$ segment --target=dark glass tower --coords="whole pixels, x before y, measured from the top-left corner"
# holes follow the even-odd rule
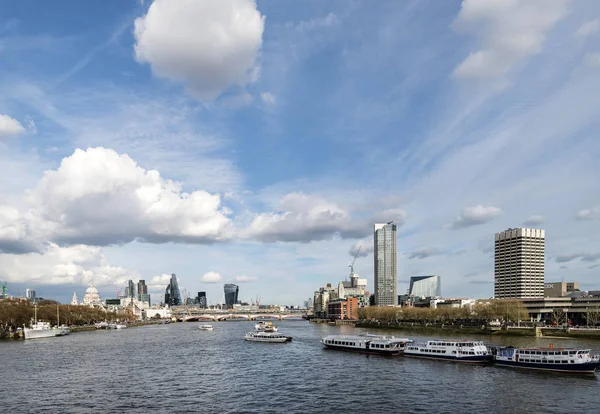
[[[145,285],[145,280],[139,280],[137,286],[138,300],[139,300],[143,302],[147,302],[151,305],[150,295],[148,293],[148,289],[146,283]]]
[[[238,286],[234,284],[225,284],[224,287],[225,298],[225,302],[228,308],[234,307],[232,306],[238,302],[238,300],[239,286]]]
[[[175,274],[171,274],[170,282],[166,289],[165,294],[165,304],[171,306],[178,306],[182,304],[181,297],[176,276]]]
[[[206,308],[207,306],[206,292],[198,292],[197,300],[197,304],[198,304],[200,308]]]

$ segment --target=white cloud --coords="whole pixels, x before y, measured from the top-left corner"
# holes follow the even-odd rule
[[[263,103],[265,103],[267,105],[272,106],[276,105],[277,101],[276,96],[273,94],[269,92],[262,92],[260,96]]]
[[[600,68],[600,52],[588,52],[584,57],[583,61],[585,65],[594,68]]]
[[[483,224],[488,222],[501,215],[503,211],[499,208],[491,206],[485,206],[479,205],[477,206],[464,208],[460,216],[451,224],[451,228],[456,229],[464,228],[477,225]]]
[[[212,271],[205,273],[200,279],[201,282],[208,283],[217,283],[222,281],[223,279],[222,275],[217,272]]]
[[[258,280],[258,278],[256,277],[244,275],[239,275],[234,278],[234,281],[240,283],[253,282]]]
[[[0,139],[11,136],[15,136],[25,132],[25,128],[16,120],[8,116],[9,115],[0,114]]]
[[[545,217],[541,215],[531,215],[524,223],[523,221],[523,225],[528,226],[533,226],[541,224],[545,222]]]
[[[121,286],[129,279],[134,279],[140,276],[137,271],[117,266],[110,265],[105,258],[102,248],[82,245],[76,245],[68,247],[62,247],[49,242],[45,251],[40,253],[14,254],[0,254],[0,280],[16,283],[32,282],[41,285],[77,284],[86,285],[92,280],[96,286],[106,286],[110,285]]]
[[[578,212],[576,216],[577,221],[578,220],[595,220],[600,218],[600,206],[596,206],[589,209],[583,209]]]
[[[600,31],[600,19],[595,19],[586,22],[579,27],[575,33],[576,37],[585,38],[594,34]]]
[[[21,215],[21,225],[28,229],[33,239],[75,244],[104,245],[126,243],[136,240],[158,243],[173,241],[196,243],[210,243],[226,239],[230,221],[225,215],[229,212],[220,203],[220,197],[200,190],[189,193],[182,192],[179,184],[162,178],[158,171],[142,169],[129,157],[104,148],[91,148],[85,151],[78,149],[70,156],[63,159],[58,169],[46,172],[35,189],[27,195],[32,207],[25,215]]]
[[[567,12],[567,0],[561,0],[550,1],[544,0],[513,0],[501,1],[479,0],[463,0],[461,9],[453,27],[457,29],[472,32],[480,39],[481,49],[471,53],[467,58],[454,69],[453,75],[459,78],[499,78],[504,76],[513,68],[527,57],[540,52],[547,33]]]
[[[149,292],[154,292],[155,295],[159,295],[164,293],[167,286],[170,283],[171,275],[166,273],[161,274],[153,276],[147,285]],[[155,298],[152,302],[158,302]]]
[[[339,204],[318,195],[299,193],[291,193],[284,196],[280,202],[276,211],[271,213],[264,213],[256,215],[242,237],[257,239],[264,242],[306,242],[331,239],[336,235],[342,238],[361,238],[370,233],[375,222],[395,220],[397,225],[402,225],[406,216],[405,212],[399,209],[392,209],[377,213],[371,217],[354,217],[349,210],[342,208]]]
[[[264,16],[258,11],[254,0],[229,0],[209,1],[181,0],[176,2],[168,0],[155,0],[150,6],[146,15],[135,20],[134,34],[136,41],[134,48],[136,60],[141,63],[146,62],[150,64],[155,75],[185,83],[192,94],[202,100],[212,100],[232,85],[244,86],[257,80],[259,67],[257,61],[261,47],[264,27]]]

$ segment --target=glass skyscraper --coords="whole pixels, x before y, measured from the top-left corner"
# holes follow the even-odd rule
[[[171,274],[170,282],[165,291],[165,304],[171,306],[178,306],[182,304],[181,297],[176,276],[175,274]]]
[[[224,286],[225,302],[228,308],[233,307],[234,304],[238,303],[238,300],[239,286],[238,286],[234,284],[225,284]]]
[[[386,224],[374,224],[374,284],[375,306],[394,306],[398,304],[397,287],[397,226],[391,222]]]
[[[205,308],[207,307],[207,303],[206,292],[198,292],[197,300],[197,304],[198,304],[200,308]]]
[[[422,298],[433,297],[441,297],[441,280],[440,276],[434,275],[429,276],[414,276],[410,278],[409,292],[409,296],[422,297]]]

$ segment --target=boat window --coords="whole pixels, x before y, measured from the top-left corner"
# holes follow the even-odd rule
[[[548,354],[545,350],[544,352],[543,350],[542,355],[548,355]]]
[[[569,355],[575,355],[576,353],[576,351],[569,351]]]
[[[562,351],[562,355],[568,355],[568,351]]]

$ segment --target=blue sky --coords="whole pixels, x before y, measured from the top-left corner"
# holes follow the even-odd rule
[[[410,275],[440,274],[444,296],[491,297],[493,290],[492,235],[509,227],[527,226],[547,229],[546,281],[578,281],[584,289],[599,288],[600,173],[599,160],[600,86],[600,5],[594,1],[325,1],[114,1],[0,2],[0,162],[5,173],[0,176],[0,277],[14,294],[34,287],[40,295],[67,301],[93,280],[104,297],[112,296],[129,278],[146,280],[155,296],[163,291],[169,273],[175,272],[188,293],[206,290],[211,303],[222,301],[222,283],[239,281],[243,301],[260,295],[262,302],[300,304],[327,282],[335,283],[347,276],[352,247],[364,246],[354,268],[372,284],[372,223],[393,220],[399,224],[399,291],[405,291]]]

